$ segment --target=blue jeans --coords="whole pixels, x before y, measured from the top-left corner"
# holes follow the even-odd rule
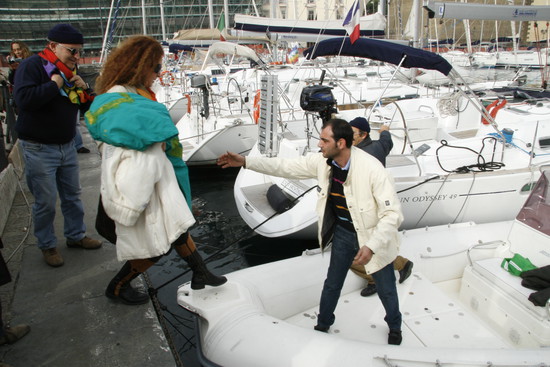
[[[317,324],[321,327],[329,327],[335,322],[335,317],[334,313],[346,277],[353,260],[359,249],[357,237],[356,233],[348,230],[336,224],[334,231],[331,253],[330,263],[320,299],[320,307]],[[377,272],[372,274],[378,290],[380,299],[386,311],[385,319],[390,329],[401,330],[401,314],[399,310],[399,305],[396,286],[396,280],[392,262],[385,267]]]
[[[84,222],[84,214],[83,205],[80,198],[81,190],[79,179],[79,166],[74,141],[64,144],[44,144],[22,140],[20,141],[25,161],[25,171],[27,184],[35,200],[32,209],[34,225],[34,234],[37,239],[37,245],[42,250],[56,247],[57,243],[54,226],[54,220],[56,209],[57,193],[59,193],[61,208],[64,218],[64,235],[68,240],[77,241],[84,237],[86,229]]]

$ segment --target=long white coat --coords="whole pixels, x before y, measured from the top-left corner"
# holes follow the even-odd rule
[[[400,203],[395,190],[393,180],[379,161],[370,155],[355,147],[351,147],[351,162],[347,178],[343,185],[348,207],[358,238],[359,246],[368,246],[374,253],[373,258],[364,266],[367,274],[376,272],[395,260],[399,250],[400,240],[398,233],[398,228],[403,220]],[[317,211],[319,218],[319,242],[321,243],[322,224],[330,188],[331,169],[320,152],[296,159],[267,158],[259,157],[246,157],[246,168],[263,173],[283,177],[300,179],[311,178],[317,178],[319,187],[318,194]]]
[[[156,143],[143,152],[114,146],[103,143],[100,147],[102,154],[102,164],[101,187],[102,201],[106,212],[116,223],[117,242],[116,247],[118,260],[144,259],[162,255],[168,252],[171,244],[194,224],[195,220],[178,185],[174,170],[164,151],[161,143]]]

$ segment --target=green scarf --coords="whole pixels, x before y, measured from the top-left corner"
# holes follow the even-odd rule
[[[96,96],[89,110],[85,115],[85,120],[90,133],[94,139],[114,146],[127,148],[140,151],[144,151],[154,143],[163,142],[167,144],[165,152],[174,169],[178,183],[191,210],[191,189],[189,179],[188,168],[182,158],[183,151],[178,136],[178,131],[173,123],[165,106],[135,93],[107,93]]]

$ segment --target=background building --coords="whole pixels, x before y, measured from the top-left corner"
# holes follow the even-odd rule
[[[70,23],[84,34],[86,50],[96,53],[101,50],[112,4],[113,8],[111,19],[116,21],[112,35],[114,44],[124,37],[135,34],[143,34],[143,19],[145,19],[147,34],[162,41],[161,2],[163,7],[166,37],[171,39],[173,34],[180,29],[199,28],[209,28],[208,0],[100,0],[0,0],[0,52],[7,53],[12,40],[24,41],[35,53],[45,46],[45,37],[49,29],[57,23]],[[253,3],[236,0],[228,0],[229,16],[230,25],[234,13],[251,14],[255,13]],[[224,9],[223,0],[212,0],[213,16],[216,23],[219,19]],[[261,5],[262,0],[256,2]]]

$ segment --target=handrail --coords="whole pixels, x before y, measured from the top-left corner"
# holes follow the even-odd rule
[[[497,246],[506,244],[506,241],[498,240],[494,240],[496,241],[484,242],[480,241],[479,243],[468,248],[467,253],[468,263],[469,261],[470,266],[473,266],[473,262],[470,255],[470,251],[474,249],[482,246],[493,245],[498,245],[493,248],[496,248]]]

